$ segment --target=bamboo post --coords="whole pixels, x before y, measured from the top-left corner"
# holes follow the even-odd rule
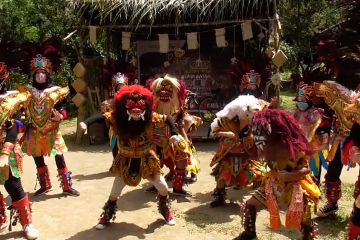
[[[82,137],[83,133],[79,126],[80,122],[84,121],[86,116],[86,109],[85,104],[86,100],[85,95],[81,94],[87,90],[87,85],[84,78],[85,78],[86,70],[82,63],[79,62],[74,68],[73,70],[77,78],[76,79],[72,84],[72,85],[77,93],[72,99],[75,104],[78,108],[77,126],[76,135],[76,144],[81,144]]]
[[[76,138],[76,144],[81,144],[82,140],[83,132],[80,128],[79,126],[80,122],[85,121],[86,111],[85,105],[84,105],[80,107],[79,106],[78,111],[77,123]]]

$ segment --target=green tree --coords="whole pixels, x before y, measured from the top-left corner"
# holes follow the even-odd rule
[[[327,28],[340,22],[343,16],[341,9],[335,4],[335,1],[325,0],[284,0],[281,5],[280,11],[280,15],[282,19],[283,29],[283,41],[285,41],[284,47],[286,52],[292,54],[289,58],[293,59],[287,65],[287,67],[296,72],[301,61],[310,62],[312,61],[312,40],[314,36],[317,33]]]
[[[0,39],[7,39],[16,40],[16,42],[30,42],[37,43],[49,38],[59,36],[63,37],[72,29],[76,23],[76,18],[73,12],[68,7],[66,1],[58,0],[57,1],[51,0],[2,0],[0,3]]]

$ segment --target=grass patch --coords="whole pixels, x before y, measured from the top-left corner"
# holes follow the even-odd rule
[[[341,189],[342,191],[342,199],[346,201],[354,201],[354,199],[353,195],[355,187],[354,184],[346,183],[342,183]]]
[[[288,89],[281,91],[280,96],[280,108],[286,110],[291,110],[295,109],[295,101],[293,101],[296,95],[296,91],[292,89]]]
[[[67,143],[75,143],[76,141],[76,132],[72,132],[72,133],[63,134],[62,136],[65,142],[65,143],[69,144]]]
[[[63,127],[76,127],[77,123],[77,117],[72,117],[64,121],[62,121],[60,125]]]

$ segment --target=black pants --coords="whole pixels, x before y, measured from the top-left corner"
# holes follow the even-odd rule
[[[9,171],[9,177],[7,181],[6,179],[4,186],[6,190],[10,196],[13,202],[19,201],[20,200],[25,197],[26,194],[25,193],[22,186],[20,178],[17,178],[12,175],[11,171]]]
[[[66,163],[65,162],[64,157],[61,153],[61,155],[56,154],[58,155],[55,155],[55,159],[56,163],[58,169],[62,169],[66,167]],[[33,157],[35,161],[36,167],[39,168],[44,167],[45,165],[44,157],[42,156],[38,156],[40,157]]]
[[[340,179],[341,172],[343,167],[343,164],[341,158],[341,150],[339,145],[334,158],[329,164],[327,172],[325,176],[326,181],[333,182],[339,181]]]

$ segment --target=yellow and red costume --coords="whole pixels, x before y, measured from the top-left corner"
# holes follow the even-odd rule
[[[328,164],[326,160],[328,154],[329,142],[329,138],[331,126],[331,118],[325,114],[324,109],[318,108],[314,106],[313,102],[314,95],[314,91],[313,86],[308,84],[300,83],[297,87],[297,92],[295,100],[297,107],[294,114],[295,119],[297,120],[305,136],[310,143],[313,154],[310,158],[309,164],[317,183],[320,184],[321,175],[322,167],[326,169],[328,168]]]
[[[6,91],[6,87],[9,75],[5,64],[0,61],[0,147],[1,151],[0,158],[0,185],[3,185],[11,197],[12,205],[13,206],[11,215],[15,214],[20,221],[27,239],[37,239],[39,232],[32,224],[32,217],[29,200],[28,196],[23,189],[21,181],[21,176],[23,172],[23,154],[21,150],[20,139],[20,133],[22,133],[23,128],[23,124],[19,121],[15,119],[16,114],[20,112],[22,108],[27,107],[30,97],[29,93],[20,93],[17,91]],[[6,208],[3,196],[0,191],[0,232],[6,228],[7,222]]]
[[[116,132],[116,130],[114,132],[118,140],[117,146],[119,150],[116,158],[114,161],[110,171],[115,174],[123,178],[125,183],[130,186],[136,186],[140,183],[141,179],[145,179],[150,180],[156,175],[162,175],[163,173],[160,166],[160,161],[157,155],[153,149],[153,143],[152,143],[154,131],[155,128],[165,128],[167,125],[167,117],[164,115],[160,115],[154,112],[152,115],[151,123],[146,127],[145,131],[140,134],[136,139],[131,139],[119,136]],[[136,161],[140,161],[139,174],[135,177],[131,176],[130,168],[130,163],[132,159],[136,159]],[[113,115],[108,119],[112,126],[116,129],[114,119]]]
[[[63,153],[68,151],[66,145],[59,129],[60,121],[67,118],[67,111],[61,108],[60,102],[66,99],[69,93],[69,87],[52,86],[49,81],[52,68],[50,60],[38,54],[31,62],[30,67],[33,80],[32,85],[20,86],[18,88],[20,92],[29,95],[29,103],[25,110],[27,124],[26,125],[25,139],[26,143],[26,151],[28,155],[33,156],[37,168],[38,178],[40,185],[40,189],[36,191],[35,195],[43,194],[51,190],[52,186],[50,181],[49,172],[44,160],[44,156],[55,156],[59,179],[64,193],[79,197],[80,193],[72,187],[71,174],[66,165]],[[38,79],[41,76],[45,76],[45,81],[40,83]]]
[[[249,125],[251,117],[255,111],[263,109],[262,102],[250,95],[245,96],[243,95],[232,101],[221,111],[217,113],[217,116],[211,125],[212,132],[215,138],[219,138],[220,142],[219,148],[214,156],[210,165],[213,169],[212,175],[215,175],[216,185],[213,195],[215,199],[210,204],[213,208],[225,204],[226,187],[236,186],[244,188],[248,186],[255,181],[259,182],[266,172],[266,168],[262,162],[258,160],[257,152],[253,136]],[[223,135],[230,134],[230,136]]]
[[[360,154],[360,107],[360,92],[352,91],[334,81],[325,81],[322,83],[315,83],[314,88],[317,96],[323,98],[328,106],[335,112],[337,120],[335,124],[335,130],[336,136],[330,153],[334,155],[341,142],[343,155],[342,158],[342,163],[351,167],[355,167]],[[355,240],[360,237],[360,172],[358,178],[355,184],[354,195],[355,201],[349,226],[349,232],[348,239]],[[331,201],[331,195],[327,192],[327,199]],[[339,199],[341,194],[339,192],[337,200]]]
[[[184,120],[185,112],[183,108],[186,96],[186,86],[183,82],[169,75],[165,75],[164,78],[158,78],[151,83],[151,89],[156,99],[156,112],[169,116],[173,119],[178,129],[179,133],[184,139],[181,148],[178,148],[169,143],[170,132],[168,127],[156,127],[154,130],[154,136],[153,140],[157,153],[160,157],[162,164],[165,164],[170,170],[169,175],[173,182],[173,193],[177,195],[187,196],[191,196],[191,193],[183,189],[185,178],[188,170],[193,171],[196,175],[199,169],[198,166],[187,167],[192,164],[196,164],[196,161],[191,161],[193,153],[190,140],[188,138],[184,125]]]
[[[22,86],[18,88],[20,92],[28,94],[30,97],[30,101],[28,106],[26,109],[26,115],[29,123],[27,131],[27,142],[26,151],[29,156],[49,156],[57,154],[62,154],[67,151],[67,148],[61,134],[59,127],[59,122],[51,120],[54,108],[57,103],[65,99],[69,93],[69,87],[51,87],[42,91],[30,86]]]
[[[270,214],[270,225],[272,229],[276,230],[280,229],[281,225],[278,205],[284,204],[288,205],[285,224],[288,229],[294,229],[301,230],[303,235],[303,239],[316,239],[316,228],[311,219],[311,207],[316,204],[320,196],[320,191],[318,187],[312,179],[309,173],[308,161],[311,153],[310,149],[310,145],[293,116],[285,111],[268,109],[262,111],[256,112],[252,121],[253,131],[255,142],[260,154],[264,156],[266,162],[270,170],[264,178],[261,186],[246,203],[244,209],[244,230],[237,239],[252,239],[256,238],[256,226],[255,228],[257,210],[262,206],[266,206]]]
[[[109,198],[104,207],[104,211],[96,228],[102,230],[115,218],[117,201],[121,194],[122,190],[125,186],[137,186],[143,178],[148,180],[155,186],[159,193],[159,210],[168,224],[174,225],[175,223],[170,207],[168,199],[168,188],[160,166],[160,161],[157,155],[153,149],[153,142],[154,129],[162,127],[166,125],[171,125],[171,133],[175,136],[171,139],[175,140],[174,144],[181,144],[180,137],[176,136],[176,129],[170,118],[164,115],[158,114],[152,111],[154,100],[152,93],[141,85],[123,86],[115,96],[113,111],[105,116],[110,124],[117,138],[118,152],[109,171],[116,175]]]

